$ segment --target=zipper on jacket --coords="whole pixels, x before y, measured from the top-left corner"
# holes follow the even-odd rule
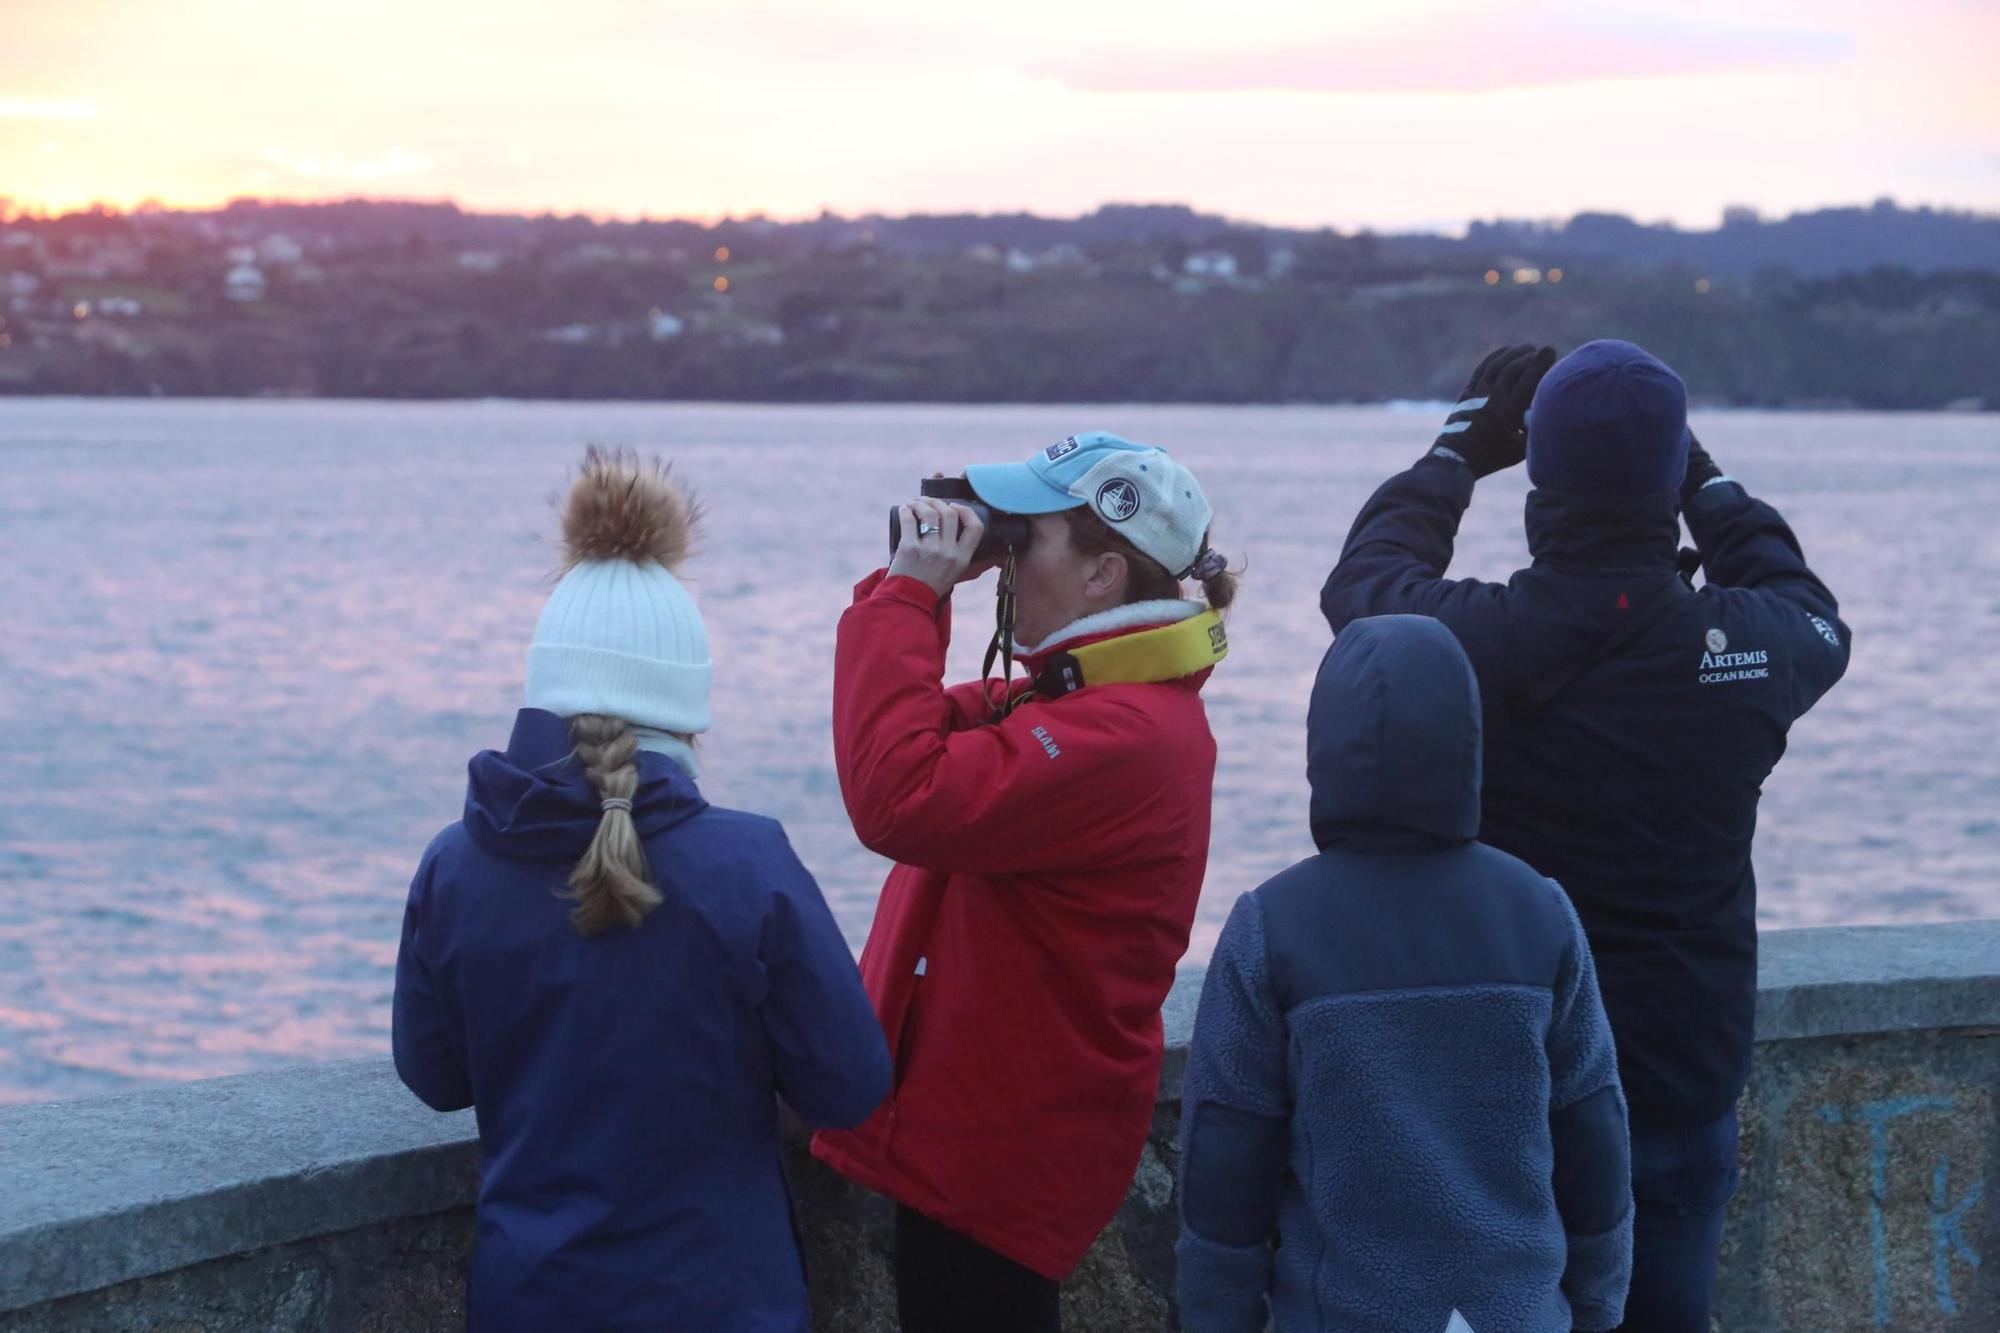
[[[911,1041],[916,1009],[923,988],[922,981],[926,959],[920,958],[909,1002],[906,1006],[899,1029],[893,1059],[893,1075],[891,1089],[887,1099],[880,1139],[881,1150],[885,1153],[891,1152],[896,1133],[900,1109],[900,1092],[908,1071]]]
[[[907,1074],[917,1007],[924,987],[923,982],[927,969],[927,957],[920,957],[916,966],[910,999],[905,1008],[898,1034],[891,1092],[890,1117],[893,1121],[895,1110],[894,1097],[899,1093]]]

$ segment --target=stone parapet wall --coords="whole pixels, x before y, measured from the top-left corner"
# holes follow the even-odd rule
[[[0,1112],[0,1333],[89,1330],[431,1330],[463,1327],[462,1288],[478,1163],[470,1114],[433,1115],[402,1090],[386,1060],[323,1065]],[[1773,932],[1764,936],[1755,1071],[1742,1104],[1744,1174],[1725,1238],[1716,1325],[1726,1333],[1833,1333],[1837,1330],[1991,1330],[2000,1327],[2000,1262],[1980,1262],[2000,1232],[2000,1201],[1986,1188],[2000,1153],[2000,921],[1944,925]],[[1186,969],[1166,1007],[1169,1055],[1150,1138],[1125,1206],[1064,1291],[1069,1328],[1085,1333],[1170,1329],[1180,1075],[1202,972]],[[830,1333],[895,1329],[889,1277],[890,1207],[812,1163],[795,1128],[785,1144],[806,1240],[817,1327]]]

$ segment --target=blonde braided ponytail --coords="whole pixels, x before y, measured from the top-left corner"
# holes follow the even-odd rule
[[[630,808],[615,806],[603,810],[597,830],[585,854],[569,874],[567,896],[575,901],[570,920],[586,939],[616,928],[633,928],[662,901],[660,893],[650,884],[650,872]],[[630,801],[638,788],[637,737],[625,720],[596,714],[580,714],[570,720],[573,750],[598,798]]]

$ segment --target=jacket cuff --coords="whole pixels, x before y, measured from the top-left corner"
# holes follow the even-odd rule
[[[1470,461],[1462,453],[1448,445],[1434,445],[1414,464],[1412,468],[1428,466],[1461,472],[1469,479],[1476,481]]]
[[[1624,1318],[1631,1273],[1635,1209],[1628,1204],[1623,1219],[1609,1231],[1589,1237],[1566,1232],[1568,1259],[1561,1287],[1572,1309],[1572,1327],[1580,1333],[1600,1333],[1617,1328]]]
[[[1683,498],[1683,512],[1692,518],[1710,513],[1747,498],[1747,492],[1740,483],[1726,476],[1719,476]]]
[[[853,602],[858,604],[878,597],[902,601],[921,608],[928,614],[934,614],[940,602],[946,602],[949,598],[940,598],[925,582],[907,575],[892,575],[884,568],[876,571],[859,582],[853,590]]]
[[[1176,1247],[1176,1292],[1181,1313],[1181,1326],[1209,1333],[1265,1333],[1270,1318],[1269,1291],[1275,1253],[1268,1244],[1244,1247],[1226,1245],[1199,1237],[1184,1225]]]
[[[1425,490],[1457,504],[1461,511],[1469,506],[1479,479],[1469,462],[1427,453],[1401,475],[1421,482]]]
[[[872,596],[878,599],[888,599],[902,601],[920,609],[928,615],[935,615],[940,602],[947,602],[949,598],[941,598],[930,586],[910,575],[885,575],[875,586]]]
[[[867,602],[901,604],[920,611],[932,622],[939,642],[948,646],[952,631],[951,600],[949,596],[940,597],[929,586],[918,579],[904,575],[889,575],[886,570],[879,570],[856,585],[851,610],[857,609]]]
[[[1571,1306],[1571,1325],[1575,1333],[1615,1333],[1623,1321],[1623,1307],[1585,1307]]]

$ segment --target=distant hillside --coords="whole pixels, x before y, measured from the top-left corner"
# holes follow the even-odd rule
[[[1665,226],[1644,226],[1617,214],[1584,213],[1554,228],[1511,222],[1474,225],[1465,242],[1474,247],[1512,246],[1529,255],[1571,260],[1604,259],[1635,267],[1685,266],[1712,275],[1747,275],[1771,268],[1813,278],[1883,266],[1926,272],[1955,269],[2000,270],[2000,218],[1926,209],[1904,210],[1885,200],[1869,208],[1826,209],[1767,222],[1746,211],[1733,210],[1722,226],[1712,231],[1683,231]]]
[[[1077,218],[1026,214],[920,214],[898,217],[832,215],[788,223],[754,217],[707,224],[673,220],[599,222],[578,216],[471,214],[453,205],[358,201],[323,204],[236,203],[214,213],[163,215],[212,219],[220,225],[339,234],[357,244],[451,247],[602,239],[674,244],[751,240],[793,251],[863,243],[893,254],[956,254],[980,245],[1038,253],[1066,244],[1095,255],[1164,241],[1196,245],[1231,236],[1252,238],[1265,247],[1340,240],[1361,240],[1386,257],[1421,261],[1518,257],[1555,264],[1605,261],[1630,268],[1688,267],[1715,276],[1748,276],[1770,268],[1812,278],[1887,266],[1922,272],[1971,269],[2000,270],[2000,217],[1931,208],[1904,208],[1886,199],[1865,208],[1829,208],[1765,221],[1748,209],[1735,209],[1713,230],[1685,230],[1610,213],[1582,213],[1564,222],[1502,220],[1472,223],[1463,239],[1428,233],[1357,233],[1265,227],[1175,205],[1111,204]]]
[[[1272,229],[1169,205],[1110,205],[1078,219],[1007,215],[621,221],[467,213],[450,204],[355,202],[307,205],[244,202],[209,212],[91,213],[0,222],[0,393],[57,393],[883,401],[1347,402],[1450,395],[1478,355],[1498,342],[1631,337],[1673,362],[1701,401],[1772,406],[2000,409],[2000,219],[1883,204],[1762,221],[1738,211],[1714,231],[1684,231],[1593,213],[1558,224],[1494,221],[1455,237]]]

